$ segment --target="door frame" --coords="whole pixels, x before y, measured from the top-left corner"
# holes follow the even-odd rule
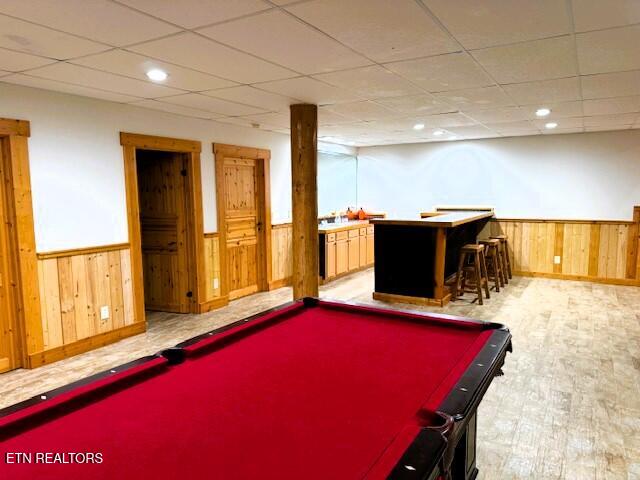
[[[204,238],[201,173],[200,155],[202,142],[166,137],[120,132],[120,142],[123,148],[128,229],[131,255],[134,311],[135,321],[143,321],[145,317],[144,288],[142,258],[141,233],[136,156],[136,149],[151,150],[186,154],[186,208],[187,244],[188,284],[192,295],[189,302],[189,313],[200,313],[200,303],[205,301]]]
[[[3,213],[14,228],[10,229],[0,229],[0,247],[6,260],[4,270],[10,278],[3,280],[12,287],[8,289],[8,306],[12,313],[9,326],[13,332],[11,340],[13,352],[8,365],[0,365],[0,372],[24,366],[29,367],[29,355],[43,350],[43,341],[35,237],[28,150],[28,139],[30,135],[30,125],[29,121],[0,118],[0,147],[2,151],[0,158],[2,165],[0,180],[5,188],[0,188],[4,198],[2,199]]]
[[[267,291],[273,288],[272,276],[271,227],[270,184],[270,162],[271,154],[269,150],[218,143],[213,143],[215,170],[217,219],[217,227],[219,239],[221,286],[221,296],[229,296],[229,274],[227,260],[226,231],[226,208],[224,202],[224,184],[223,161],[218,161],[225,157],[244,158],[256,161],[256,173],[258,177],[258,211],[259,219],[264,227],[259,235],[258,263],[260,267],[258,271],[258,291]]]

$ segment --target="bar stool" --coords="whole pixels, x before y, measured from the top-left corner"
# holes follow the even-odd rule
[[[486,262],[488,267],[487,272],[488,281],[494,280],[494,288],[496,292],[500,292],[500,287],[504,285],[502,263],[501,261],[502,257],[500,251],[500,241],[497,239],[489,239],[487,240],[480,240],[479,243],[485,246],[485,252]]]
[[[505,279],[508,275],[508,279],[512,279],[512,271],[510,259],[510,256],[508,252],[508,237],[505,235],[495,235],[489,237],[492,239],[496,239],[500,240],[503,260],[503,264],[506,266],[505,271],[506,272]]]
[[[466,292],[476,293],[479,305],[483,305],[483,297],[482,290],[484,286],[487,300],[490,298],[489,285],[485,257],[484,253],[485,249],[484,245],[468,244],[461,248],[458,269],[456,275],[456,282],[454,287],[453,296],[454,300]],[[469,279],[473,280],[475,289],[466,290],[466,284]]]

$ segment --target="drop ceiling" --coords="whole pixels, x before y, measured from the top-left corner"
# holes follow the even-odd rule
[[[117,0],[1,0],[0,5],[0,81],[80,95],[207,120],[288,133],[288,105],[303,102],[318,103],[321,140],[359,146],[415,142],[640,128],[640,2],[636,0],[381,0]],[[170,75],[163,84],[149,82],[145,72],[158,67]],[[553,110],[545,119],[536,118],[535,111],[542,106]],[[558,124],[552,131],[544,127],[550,121]],[[414,124],[424,124],[423,130],[414,130]]]

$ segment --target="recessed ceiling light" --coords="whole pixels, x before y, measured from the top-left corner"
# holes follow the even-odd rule
[[[448,140],[455,140],[459,138],[455,135],[451,135],[453,136],[448,137]]]
[[[545,126],[546,129],[553,129],[557,127],[559,125],[555,122],[548,122],[550,123],[546,123]]]
[[[535,111],[537,117],[543,117],[548,116],[551,112],[552,111],[548,108],[540,108]]]
[[[434,136],[440,136],[444,134],[445,132],[442,130],[435,130],[433,133]]]
[[[164,71],[160,69],[152,69],[148,71],[147,70],[146,74],[149,79],[155,82],[161,82],[166,80],[168,76],[168,74]]]
[[[425,128],[425,125],[421,123],[417,123],[419,124],[415,124],[413,127],[414,130],[421,130]]]

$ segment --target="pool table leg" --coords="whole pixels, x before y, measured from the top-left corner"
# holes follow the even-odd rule
[[[476,439],[477,417],[477,412],[474,412],[466,425],[465,430],[460,437],[455,449],[453,460],[451,466],[451,476],[452,480],[474,480],[478,474],[478,470],[476,467]]]

